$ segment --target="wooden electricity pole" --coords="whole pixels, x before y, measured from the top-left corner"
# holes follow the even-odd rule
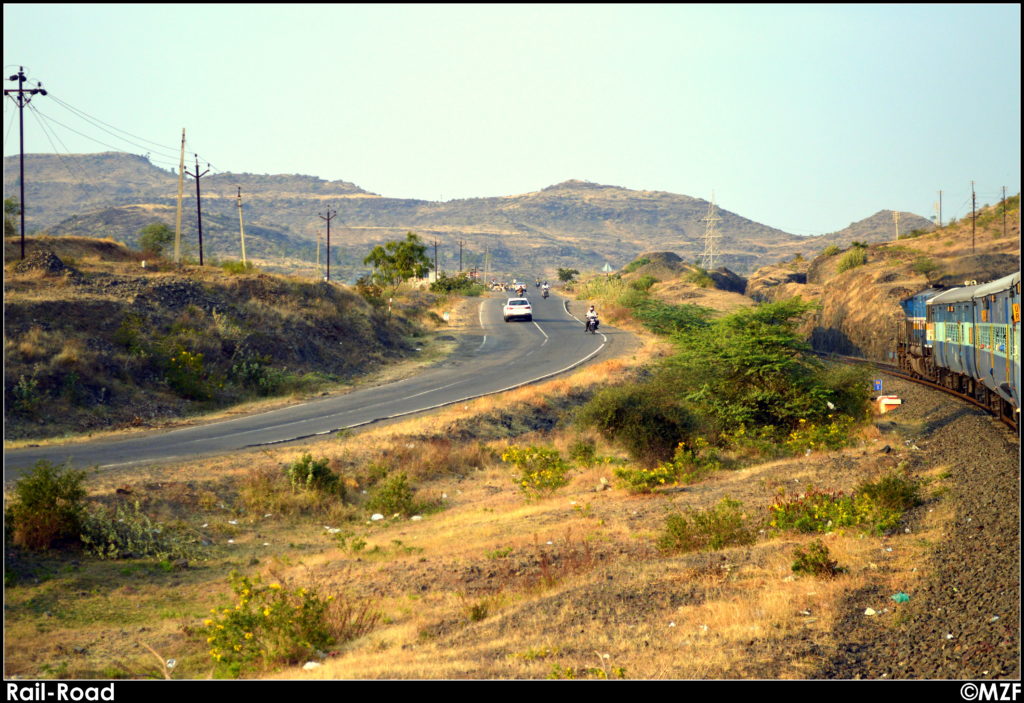
[[[19,176],[20,198],[19,206],[20,218],[20,244],[21,250],[20,255],[21,259],[25,259],[25,188],[24,165],[24,139],[23,110],[25,106],[29,104],[33,96],[37,94],[46,95],[47,91],[42,88],[42,84],[37,82],[37,87],[33,89],[23,89],[26,78],[23,67],[19,67],[17,75],[10,76],[8,80],[18,82],[18,89],[4,89],[4,94],[12,97],[19,109],[19,135],[20,143]]]
[[[185,136],[185,128],[182,129],[182,136],[180,157],[177,201],[176,226],[174,248],[174,261],[176,265],[180,262],[182,211],[183,190],[184,168]]]
[[[244,236],[244,232],[240,186],[238,186],[237,208],[238,208],[240,230],[241,250],[243,266],[246,262],[246,253]]]

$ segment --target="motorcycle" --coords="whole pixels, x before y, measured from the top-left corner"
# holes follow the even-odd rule
[[[596,318],[587,318],[585,332],[589,332],[595,335],[599,325],[599,320]]]
[[[549,293],[547,289],[544,289],[542,292],[542,297],[546,299],[547,298],[549,297]]]

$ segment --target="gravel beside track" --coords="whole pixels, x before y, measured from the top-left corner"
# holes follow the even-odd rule
[[[955,512],[945,540],[934,548],[923,578],[897,620],[863,616],[863,608],[851,607],[834,632],[839,648],[814,679],[1021,679],[1020,612],[1020,443],[1012,432],[983,412],[934,390],[886,379],[886,392],[900,394],[905,404],[890,416],[907,440],[922,450],[924,465],[948,467],[951,492],[945,499],[951,502]],[[878,593],[857,593],[850,598],[854,603],[879,597]],[[921,516],[910,515],[910,528]]]

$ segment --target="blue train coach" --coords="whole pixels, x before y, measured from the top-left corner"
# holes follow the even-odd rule
[[[925,338],[920,356],[907,355],[907,365],[922,376],[953,390],[972,396],[1001,414],[1018,419],[1020,402],[1020,272],[980,285],[968,285],[933,294],[929,290],[901,302],[908,317],[923,295],[926,310],[925,325]],[[908,342],[907,349],[914,349]]]

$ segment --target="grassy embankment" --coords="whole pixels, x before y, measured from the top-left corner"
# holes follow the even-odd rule
[[[153,556],[103,560],[68,548],[39,552],[15,548],[8,556],[5,674],[24,676],[164,676],[199,678],[216,675],[334,678],[707,678],[808,676],[830,649],[829,634],[849,595],[869,586],[891,592],[908,589],[928,541],[941,537],[941,503],[930,497],[930,514],[913,538],[887,536],[900,509],[886,501],[915,483],[890,479],[919,468],[897,456],[866,451],[882,435],[872,424],[852,426],[833,449],[809,445],[830,440],[825,416],[810,419],[825,434],[800,430],[799,405],[786,406],[792,424],[756,433],[756,399],[738,392],[727,414],[701,414],[700,387],[687,387],[695,398],[659,414],[659,395],[640,403],[656,420],[632,426],[606,411],[631,392],[671,382],[678,391],[694,380],[681,349],[651,335],[634,358],[600,362],[558,379],[402,422],[294,447],[243,453],[196,465],[186,463],[86,478],[90,508],[137,500],[144,513],[190,550],[188,559],[168,547]],[[621,312],[665,330],[676,325],[715,330],[701,310],[666,308],[639,298]],[[328,593],[352,611],[326,606],[310,631],[288,633],[259,619],[264,609],[322,605]],[[794,495],[811,485],[829,495],[816,505],[835,525],[817,521],[805,509],[816,494]],[[652,455],[636,437],[659,427],[664,435]],[[749,414],[753,439],[744,439],[728,424]],[[324,658],[299,640],[326,633]],[[797,375],[798,382],[842,390],[844,383]],[[591,411],[589,430],[567,417],[580,406]],[[231,570],[263,580],[230,587]],[[780,385],[776,401],[795,402]],[[651,363],[674,358],[667,371]],[[704,373],[708,383],[729,379]],[[303,671],[306,659],[321,665]]]

